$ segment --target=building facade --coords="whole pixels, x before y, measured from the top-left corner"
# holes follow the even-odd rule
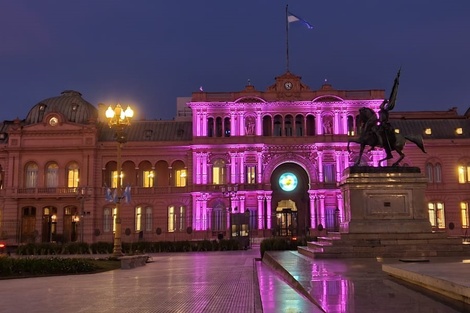
[[[120,212],[124,242],[147,241],[212,239],[234,236],[266,237],[314,235],[323,229],[336,231],[343,216],[343,197],[337,185],[344,170],[357,160],[359,147],[354,143],[350,143],[351,153],[347,150],[348,141],[358,135],[357,114],[362,106],[377,111],[385,96],[383,90],[337,90],[325,83],[317,90],[312,90],[302,82],[300,77],[288,72],[276,78],[274,84],[262,92],[249,85],[239,92],[194,92],[184,108],[179,102],[177,119],[170,121],[134,120],[126,130],[126,142],[121,145],[120,155],[122,174],[118,176],[116,131],[107,124],[104,104],[96,107],[84,100],[78,91],[65,91],[59,96],[44,100],[33,106],[24,120],[3,121],[0,126],[0,239],[12,244],[35,242],[113,241],[117,197],[121,199]],[[390,121],[398,133],[423,136],[427,153],[423,152],[410,141],[404,149],[405,157],[401,165],[419,167],[428,180],[426,199],[431,224],[435,231],[444,231],[453,236],[466,236],[469,225],[470,179],[470,110],[461,116],[453,109],[447,111],[407,112],[391,112]],[[377,166],[386,155],[380,148],[365,153],[360,161],[362,165]]]

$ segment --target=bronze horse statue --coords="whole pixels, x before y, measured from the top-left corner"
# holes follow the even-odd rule
[[[383,161],[393,158],[391,151],[396,151],[400,156],[397,161],[392,164],[392,166],[398,166],[405,156],[403,149],[407,140],[412,142],[417,146],[426,154],[423,141],[422,136],[404,135],[395,132],[394,128],[388,122],[380,124],[374,111],[369,108],[364,107],[359,110],[359,117],[358,121],[360,126],[360,133],[359,137],[349,139],[347,147],[349,153],[350,151],[350,143],[352,142],[360,144],[360,150],[358,158],[354,165],[355,166],[359,166],[365,147],[370,146],[370,151],[376,147],[383,148],[387,151],[387,156],[379,161],[379,167]]]

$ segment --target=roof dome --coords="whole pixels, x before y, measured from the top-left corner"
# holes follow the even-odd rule
[[[29,124],[42,123],[45,116],[48,114],[53,112],[62,114],[66,120],[68,122],[84,124],[88,124],[92,120],[96,120],[98,116],[98,110],[91,104],[82,98],[80,92],[71,90],[67,90],[62,92],[60,96],[49,98],[42,101],[35,105],[29,112],[24,123]]]

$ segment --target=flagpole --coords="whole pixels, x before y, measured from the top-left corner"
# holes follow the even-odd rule
[[[289,72],[289,43],[288,26],[288,5],[286,4],[285,16],[286,30],[286,71]]]

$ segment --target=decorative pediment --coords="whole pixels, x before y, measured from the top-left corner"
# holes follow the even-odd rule
[[[311,89],[301,81],[301,77],[291,73],[288,71],[282,75],[275,78],[275,83],[269,87],[268,86],[267,92],[274,92],[286,94],[294,93],[298,93],[302,91],[308,91]]]

